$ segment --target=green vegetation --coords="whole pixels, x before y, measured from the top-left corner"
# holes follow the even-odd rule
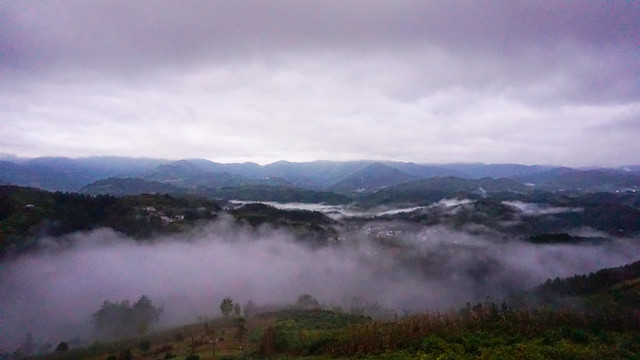
[[[222,301],[220,305],[220,310],[222,314],[223,314],[225,318],[228,318],[228,315],[233,311],[234,305],[232,298],[228,297],[225,297]]]
[[[104,195],[91,196],[74,193],[50,192],[37,189],[12,186],[0,186],[0,256],[10,250],[19,253],[25,252],[37,247],[39,239],[46,236],[57,237],[78,231],[89,230],[105,227],[139,239],[144,239],[160,234],[180,232],[191,229],[202,220],[213,220],[222,209],[216,202],[200,197],[186,195],[180,196],[153,194],[143,194],[119,197]],[[280,210],[264,204],[254,203],[229,211],[238,222],[244,222],[257,226],[267,223],[276,227],[287,227],[295,237],[313,246],[325,245],[332,239],[337,238],[337,232],[332,226],[335,222],[320,212],[303,210]]]
[[[144,194],[119,198],[106,195],[93,196],[58,192],[52,193],[37,189],[12,186],[0,186],[0,256],[10,248],[17,252],[23,252],[35,247],[39,238],[47,236],[59,236],[78,231],[107,227],[119,232],[138,238],[147,238],[155,234],[182,231],[192,227],[201,219],[213,219],[222,208],[215,202],[195,197],[174,197],[167,195]]]
[[[252,225],[259,225],[267,222],[272,223],[285,224],[308,223],[312,223],[320,225],[332,224],[334,221],[318,211],[302,210],[281,210],[265,204],[259,203],[249,203],[239,208],[229,211],[237,220],[244,220],[248,222]]]
[[[185,326],[110,343],[95,343],[86,347],[73,347],[62,341],[51,354],[40,357],[62,359],[194,359],[295,358],[318,359],[346,358],[375,359],[638,359],[640,354],[640,261],[627,265],[569,278],[549,280],[512,302],[520,304],[515,308],[504,302],[500,304],[488,301],[467,306],[456,311],[420,313],[389,321],[381,321],[336,310],[327,310],[310,294],[301,294],[291,309],[259,313],[248,317],[225,318],[235,308],[232,298],[225,298],[220,305],[224,318]],[[160,310],[153,307],[150,300],[144,296],[131,307],[126,301],[119,303],[106,302],[95,315],[96,319],[107,313],[115,314],[122,309],[127,315],[108,323],[119,324],[120,337],[140,335],[132,330],[132,319],[141,319],[136,310],[144,309],[153,311],[139,311],[148,322],[158,318]],[[18,351],[29,353],[37,345],[28,333],[25,342]],[[574,308],[570,309],[556,300],[572,300]],[[523,297],[529,304],[536,303],[536,307],[522,304]],[[130,330],[123,331],[125,322]]]
[[[117,303],[106,301],[102,304],[99,310],[93,314],[93,322],[95,330],[95,334],[104,339],[114,339],[125,338],[137,335],[142,335],[146,333],[152,324],[158,321],[163,309],[159,308],[153,306],[152,302],[148,297],[144,295],[131,306],[127,299]],[[140,344],[140,348],[144,350],[149,348],[150,344],[147,339]]]
[[[191,182],[187,183],[181,180],[163,182],[134,178],[110,178],[97,181],[82,188],[79,193],[91,195],[100,195],[123,196],[149,193],[170,194],[174,196],[183,196],[187,194],[212,199],[262,201],[312,203],[323,203],[333,205],[346,204],[353,201],[348,197],[331,192],[322,192],[296,187],[283,181],[274,178],[262,181],[243,179],[239,180],[228,174],[231,178],[227,181],[219,182],[220,178],[208,173],[209,177],[199,175],[194,178],[190,178]],[[255,182],[269,182],[266,184]]]
[[[338,341],[336,337],[348,327],[358,323],[369,322],[369,318],[319,309],[306,310],[302,309],[283,310],[272,313],[259,314],[257,318],[271,319],[269,326],[264,329],[256,345],[257,355],[271,357],[277,354],[304,355],[315,355],[326,354],[325,347]]]
[[[109,178],[94,182],[80,189],[80,193],[91,195],[101,195],[122,196],[143,194],[156,193],[164,193],[179,194],[187,192],[174,186],[154,181],[146,180],[135,178]]]
[[[548,234],[542,234],[534,235],[530,236],[528,240],[533,243],[538,244],[554,244],[561,243],[574,244],[583,242],[591,240],[581,237],[575,236],[565,233],[550,233]]]
[[[640,352],[639,333],[630,323],[609,323],[604,327],[599,321],[574,312],[557,310],[514,310],[506,306],[489,303],[470,306],[457,313],[416,315],[395,322],[373,322],[352,326],[335,336],[338,340],[322,352],[328,355],[371,358],[474,359],[605,359],[628,359]]]
[[[229,211],[238,222],[245,222],[255,227],[265,224],[270,224],[275,227],[284,227],[290,231],[297,239],[313,246],[321,246],[326,245],[333,239],[337,239],[338,233],[336,229],[331,226],[336,222],[319,211],[299,210],[281,210],[271,206],[259,203],[251,203]]]
[[[564,279],[551,279],[530,291],[515,295],[502,304],[487,302],[444,313],[423,313],[387,321],[377,320],[358,315],[373,313],[354,306],[350,315],[335,307],[330,311],[309,294],[302,294],[291,309],[259,313],[251,302],[243,309],[229,297],[219,305],[224,318],[158,333],[147,331],[162,313],[144,296],[134,303],[106,301],[94,315],[95,330],[103,339],[120,341],[82,347],[70,340],[45,346],[42,351],[34,350],[37,346],[29,334],[17,354],[48,353],[57,359],[181,359],[310,357],[315,358],[529,359],[639,359],[640,350],[640,261],[628,265]],[[379,221],[403,220],[416,226],[442,223],[461,228],[471,223],[507,233],[520,234],[522,239],[537,244],[573,244],[604,239],[571,235],[566,229],[584,226],[618,235],[636,234],[640,229],[639,194],[509,192],[510,181],[449,179],[444,191],[438,178],[425,187],[427,180],[395,186],[364,199],[376,204],[400,200],[421,203],[453,194],[477,200],[450,209],[431,207],[407,213],[379,216]],[[217,203],[200,197],[151,194],[117,197],[106,195],[93,196],[59,192],[53,193],[31,188],[0,186],[0,251],[26,251],[36,247],[38,239],[47,236],[59,237],[73,232],[108,227],[143,240],[157,234],[184,231],[222,211]],[[310,245],[324,246],[339,236],[336,227],[357,224],[359,219],[337,222],[319,212],[302,210],[282,210],[257,202],[227,211],[237,222],[258,228],[264,225],[285,229]],[[437,258],[426,262],[416,256],[400,235],[382,226],[371,233],[371,238],[387,247],[396,259],[403,259],[417,271],[437,272]],[[530,215],[502,201],[518,201],[571,210]],[[473,190],[477,185],[495,192],[484,198]],[[251,190],[270,191],[275,187],[251,186]],[[378,232],[391,235],[378,237]]]
[[[435,177],[433,178],[413,181],[403,183],[385,188],[361,199],[360,204],[365,207],[373,207],[381,205],[390,205],[394,204],[401,205],[427,205],[445,198],[455,198],[460,196],[466,198],[481,198],[489,194],[504,192],[512,192],[522,194],[528,193],[532,190],[522,184],[510,179],[493,179],[489,178],[477,179],[465,179],[454,177]]]
[[[97,343],[89,347],[70,349],[64,353],[56,352],[54,356],[60,359],[104,359],[108,357],[146,359],[188,359],[296,358],[319,359],[342,358],[377,359],[636,359],[640,351],[640,338],[638,319],[607,318],[564,309],[514,309],[505,304],[487,302],[467,306],[459,311],[442,313],[423,313],[391,321],[374,321],[369,318],[325,310],[284,310],[258,314],[242,324],[249,333],[247,338],[236,336],[239,324],[228,320],[218,320],[204,324],[195,324],[146,336],[149,347],[136,346],[135,339],[105,344]],[[213,333],[218,335],[211,341]]]
[[[636,312],[640,309],[640,260],[624,266],[602,270],[586,275],[578,275],[565,279],[554,278],[548,280],[534,289],[532,296],[539,304],[556,307],[565,306],[570,306],[580,310],[615,317],[620,317],[640,320]]]

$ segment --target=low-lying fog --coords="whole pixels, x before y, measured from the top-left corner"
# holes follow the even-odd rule
[[[445,199],[428,206],[416,206],[399,208],[391,207],[381,207],[365,210],[359,209],[346,205],[332,205],[313,203],[282,203],[266,201],[257,202],[264,204],[283,210],[300,210],[319,211],[332,218],[338,220],[349,217],[371,217],[409,212],[429,207],[438,207],[449,208],[473,202],[472,200],[466,199],[459,200],[457,199]],[[229,203],[239,206],[250,203],[256,203],[256,201],[248,201],[234,200]]]
[[[292,303],[302,292],[311,294],[324,304],[342,305],[346,310],[353,296],[392,309],[402,316],[404,311],[443,310],[491,297],[497,300],[511,290],[532,287],[548,278],[569,276],[638,260],[640,248],[637,241],[619,240],[596,244],[566,245],[534,245],[515,241],[496,240],[454,231],[441,226],[416,228],[398,244],[382,245],[372,240],[370,232],[377,227],[375,223],[341,234],[343,243],[313,250],[284,231],[265,228],[255,230],[220,219],[189,234],[137,242],[105,229],[72,235],[65,247],[53,242],[39,251],[0,263],[0,352],[13,351],[24,339],[25,333],[31,332],[37,340],[54,344],[77,335],[91,340],[91,317],[104,301],[136,300],[145,293],[156,304],[164,307],[160,326],[195,322],[199,316],[209,317],[218,316],[221,298],[229,296],[244,305],[250,299],[258,305]]]

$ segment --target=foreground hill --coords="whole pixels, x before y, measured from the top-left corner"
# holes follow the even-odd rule
[[[513,306],[506,302],[498,303],[487,301],[444,312],[429,312],[407,315],[391,320],[376,320],[362,315],[360,306],[345,309],[320,305],[310,294],[301,294],[296,303],[273,310],[260,310],[254,304],[232,318],[219,318],[147,334],[140,337],[76,347],[71,349],[59,345],[54,353],[49,354],[57,359],[102,358],[170,359],[175,358],[197,359],[214,358],[236,359],[249,358],[294,358],[317,359],[340,358],[377,359],[581,359],[635,359],[640,352],[638,337],[639,318],[638,283],[640,276],[640,261],[625,266],[601,270],[595,273],[547,281],[525,296],[543,296],[552,302],[550,307]],[[581,310],[559,309],[555,300],[565,298],[568,293],[582,304]],[[22,345],[15,354],[33,355],[35,346]],[[593,308],[591,298],[604,295]],[[601,303],[608,303],[607,312],[602,312]]]
[[[628,313],[633,316],[632,312],[640,310],[640,260],[620,267],[604,269],[588,274],[578,275],[563,279],[557,278],[548,280],[534,289],[531,294],[537,303],[556,307],[569,306],[583,310],[615,316],[615,314]]]

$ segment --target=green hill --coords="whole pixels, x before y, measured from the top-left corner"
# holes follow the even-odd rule
[[[110,178],[94,182],[81,188],[79,192],[83,194],[94,195],[104,195],[121,196],[143,194],[151,194],[158,193],[163,194],[168,193],[172,194],[185,193],[185,189],[180,189],[174,186],[155,181],[144,180],[137,178]]]
[[[378,320],[352,314],[334,305],[331,309],[316,302],[309,308],[293,305],[274,311],[259,311],[231,319],[220,318],[164,330],[138,337],[107,343],[96,342],[90,346],[78,347],[51,355],[58,359],[76,359],[80,358],[103,359],[127,355],[141,360],[166,359],[244,359],[248,358],[269,359],[279,358],[330,359],[506,359],[510,360],[531,359],[637,359],[640,352],[639,320],[637,314],[639,307],[640,261],[622,267],[606,269],[588,275],[547,281],[533,291],[551,298],[570,296],[590,297],[595,294],[610,293],[611,299],[621,305],[607,312],[551,307],[515,307],[505,302],[496,303],[489,300],[444,312],[426,312],[408,315],[391,320]]]
[[[475,179],[465,179],[454,177],[438,177],[428,179],[412,181],[393,186],[388,187],[361,199],[359,203],[364,206],[372,206],[397,204],[426,205],[440,200],[446,198],[452,198],[460,195],[473,198],[480,198],[495,193],[504,192],[525,193],[531,191],[528,187],[518,182],[508,179],[493,179],[489,178]]]
[[[118,198],[106,195],[93,196],[74,193],[50,192],[38,189],[13,186],[0,186],[0,255],[9,251],[24,252],[37,246],[40,238],[48,236],[55,237],[79,231],[107,227],[119,232],[138,238],[145,238],[160,233],[181,231],[191,227],[200,219],[214,218],[221,209],[217,203],[202,198],[147,194],[127,196]]]

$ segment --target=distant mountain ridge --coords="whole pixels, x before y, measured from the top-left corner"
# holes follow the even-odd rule
[[[435,177],[437,178],[424,179],[403,183],[383,189],[363,198],[360,202],[366,206],[374,206],[395,204],[416,205],[423,205],[435,202],[447,198],[454,198],[460,196],[482,198],[489,194],[501,192],[506,192],[525,193],[531,191],[529,187],[514,180],[504,178],[498,179],[487,178],[477,179],[465,179],[454,177]]]
[[[0,176],[6,183],[15,185],[35,187],[52,191],[77,191],[84,186],[95,181],[116,176],[132,177],[138,175],[170,161],[155,159],[111,157],[92,157],[75,159],[55,157],[46,157],[30,159],[21,159],[9,161],[0,161]]]
[[[137,178],[107,178],[109,179],[99,180],[83,187],[78,192],[82,194],[93,195],[104,195],[121,196],[145,194],[167,193],[174,194],[184,193],[184,190],[171,185],[155,181],[151,181]]]
[[[532,184],[536,189],[555,192],[560,191],[636,191],[640,190],[640,166],[632,165],[617,169],[607,169],[601,168],[585,170],[548,166],[511,164],[419,164],[408,162],[362,160],[356,161],[324,161],[298,162],[280,161],[265,165],[253,163],[218,163],[203,159],[187,159],[175,161],[159,159],[143,159],[112,157],[94,157],[77,159],[44,157],[32,159],[8,159],[11,161],[0,161],[0,178],[7,184],[36,187],[52,191],[78,191],[94,182],[111,178],[136,178],[163,183],[181,188],[205,187],[215,189],[230,187],[260,185],[299,188],[316,191],[332,191],[351,196],[359,196],[411,181],[441,177],[455,177],[460,179],[507,178],[526,184]]]
[[[540,184],[539,188],[545,190],[551,191],[572,190],[605,191],[630,190],[640,190],[640,174],[626,173],[598,170],[587,170],[583,171],[578,171],[566,172]]]
[[[418,179],[416,177],[391,167],[385,165],[381,163],[374,163],[356,172],[344,179],[334,184],[327,189],[330,191],[347,195],[356,195],[370,193],[380,190],[385,187],[399,184]]]

